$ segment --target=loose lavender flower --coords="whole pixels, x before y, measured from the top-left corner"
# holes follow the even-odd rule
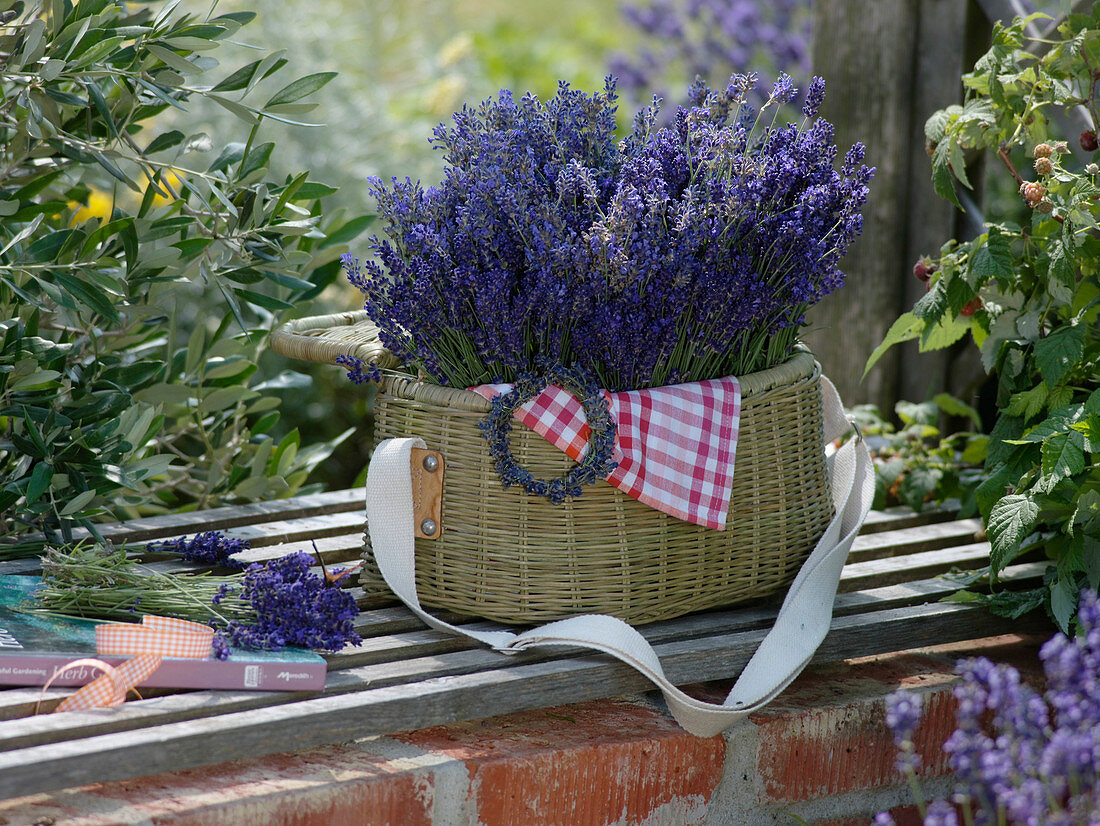
[[[854,147],[838,172],[832,126],[824,121],[769,127],[747,101],[759,82],[754,75],[735,76],[721,93],[697,83],[691,93],[695,106],[677,109],[669,127],[656,128],[656,107],[638,114],[633,132],[620,142],[615,135],[615,86],[609,79],[605,92],[589,96],[563,85],[545,104],[530,94],[518,100],[506,91],[435,129],[435,139],[447,166],[443,184],[426,189],[410,181],[371,182],[387,237],[371,239],[376,259],[361,265],[352,255],[344,258],[349,278],[358,288],[387,348],[439,383],[463,386],[515,380],[522,373],[537,373],[539,359],[585,370],[606,390],[625,390],[749,373],[787,359],[808,308],[844,282],[838,263],[863,226],[861,214],[873,171],[862,164],[863,147]],[[791,95],[791,79],[781,77],[775,86],[777,99]]]
[[[1047,687],[1042,697],[1021,681],[1018,670],[980,658],[959,661],[956,670],[962,679],[953,691],[958,704],[957,727],[944,745],[957,781],[956,799],[963,800],[972,822],[1018,826],[1093,826],[1100,823],[1100,603],[1095,592],[1085,590],[1080,597],[1076,638],[1057,633],[1040,650]],[[912,733],[913,711],[904,700],[889,700],[888,722],[903,752]],[[959,821],[953,807],[943,801],[934,801],[924,815],[924,826],[955,826]]]
[[[380,381],[382,377],[381,370],[377,364],[367,364],[361,358],[345,355],[339,355],[334,359],[335,363],[347,368],[346,375],[347,379],[355,384],[376,383]]]
[[[230,621],[224,632],[229,644],[245,647],[271,649],[289,645],[336,651],[348,643],[355,644],[362,640],[353,628],[358,609],[352,595],[341,588],[329,586],[324,579],[309,571],[313,560],[307,553],[297,552],[263,564],[256,563],[248,567],[239,581],[223,584],[215,599],[217,605],[233,604],[247,607],[253,616]]]
[[[243,569],[246,564],[231,557],[235,554],[250,548],[250,542],[246,539],[231,538],[219,531],[200,532],[190,539],[186,537],[147,544],[146,551],[178,554],[185,560],[202,564],[217,565],[232,569]]]

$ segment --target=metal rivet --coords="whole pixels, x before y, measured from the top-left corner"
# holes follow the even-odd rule
[[[431,536],[435,534],[437,529],[436,523],[431,518],[426,518],[420,523],[421,532],[427,536]]]
[[[439,462],[436,456],[428,453],[423,459],[422,463],[425,470],[429,472],[435,472],[439,466]],[[424,532],[428,534],[428,531]]]

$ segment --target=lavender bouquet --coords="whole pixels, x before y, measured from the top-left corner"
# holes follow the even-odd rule
[[[807,308],[843,284],[839,261],[858,232],[873,170],[863,165],[864,146],[854,145],[837,171],[833,128],[816,114],[824,96],[824,81],[815,77],[808,90],[801,124],[776,124],[777,109],[798,94],[790,78],[781,74],[759,112],[748,102],[758,83],[755,75],[735,76],[722,92],[697,82],[690,91],[691,106],[678,108],[669,127],[656,128],[658,101],[638,114],[625,140],[616,139],[616,92],[611,78],[604,91],[590,96],[561,84],[556,96],[545,103],[530,94],[517,100],[507,91],[473,109],[465,108],[435,130],[433,143],[444,152],[446,171],[442,185],[426,189],[410,180],[371,181],[387,237],[371,239],[372,259],[363,263],[348,255],[343,262],[387,348],[430,380],[459,387],[513,380],[551,363],[583,371],[608,391],[635,389],[749,373],[781,363],[791,355]]]
[[[230,646],[270,649],[294,646],[335,651],[361,640],[353,625],[359,611],[352,594],[330,581],[339,579],[340,571],[321,577],[312,571],[313,558],[302,551],[246,567],[240,572],[221,576],[208,572],[165,573],[138,561],[121,548],[99,545],[82,545],[67,549],[48,548],[42,560],[43,586],[37,597],[38,606],[48,611],[80,617],[127,621],[145,613],[180,618],[211,625],[218,633],[214,646],[218,658],[226,658]],[[180,553],[184,558],[223,565],[231,561],[227,555],[243,548],[240,542],[212,532],[174,543],[159,543],[150,550]]]

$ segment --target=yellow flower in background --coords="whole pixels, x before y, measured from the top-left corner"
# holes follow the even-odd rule
[[[451,67],[472,54],[474,44],[472,35],[465,31],[458,34],[442,46],[438,54],[439,63],[443,67]]]
[[[110,220],[114,204],[113,194],[91,187],[86,204],[80,204],[76,202],[70,202],[70,206],[75,210],[70,220],[70,225],[75,227],[92,218],[97,218],[104,222]]]
[[[443,118],[448,116],[460,107],[466,87],[465,81],[460,76],[453,74],[448,74],[436,81],[427,91],[425,95],[425,109],[433,116]]]

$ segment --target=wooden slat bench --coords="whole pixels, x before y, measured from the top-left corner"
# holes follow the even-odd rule
[[[164,693],[115,708],[53,715],[34,713],[40,692],[36,687],[0,689],[0,798],[205,765],[515,712],[647,691],[651,684],[629,667],[603,656],[562,649],[505,656],[429,629],[404,608],[353,588],[362,609],[357,626],[364,640],[360,646],[327,656],[329,675],[323,692],[199,691]],[[824,662],[1009,633],[1048,630],[1040,617],[1007,622],[971,606],[939,602],[956,587],[938,576],[952,569],[980,566],[989,546],[976,536],[981,524],[940,510],[919,514],[900,509],[871,514],[845,568],[830,631],[814,660]],[[362,541],[362,489],[186,514],[149,518],[103,527],[105,537],[130,545],[216,529],[251,540],[250,560],[260,560],[317,546],[327,565],[357,560]],[[739,673],[775,618],[775,604],[699,614],[643,627],[642,632],[655,645],[669,677],[678,684],[730,679]],[[1011,568],[1005,578],[1014,587],[1041,580],[1045,564],[1031,561]],[[0,562],[0,574],[36,571],[35,559]],[[41,709],[49,712],[70,690],[49,690]],[[487,629],[491,623],[469,621]]]

